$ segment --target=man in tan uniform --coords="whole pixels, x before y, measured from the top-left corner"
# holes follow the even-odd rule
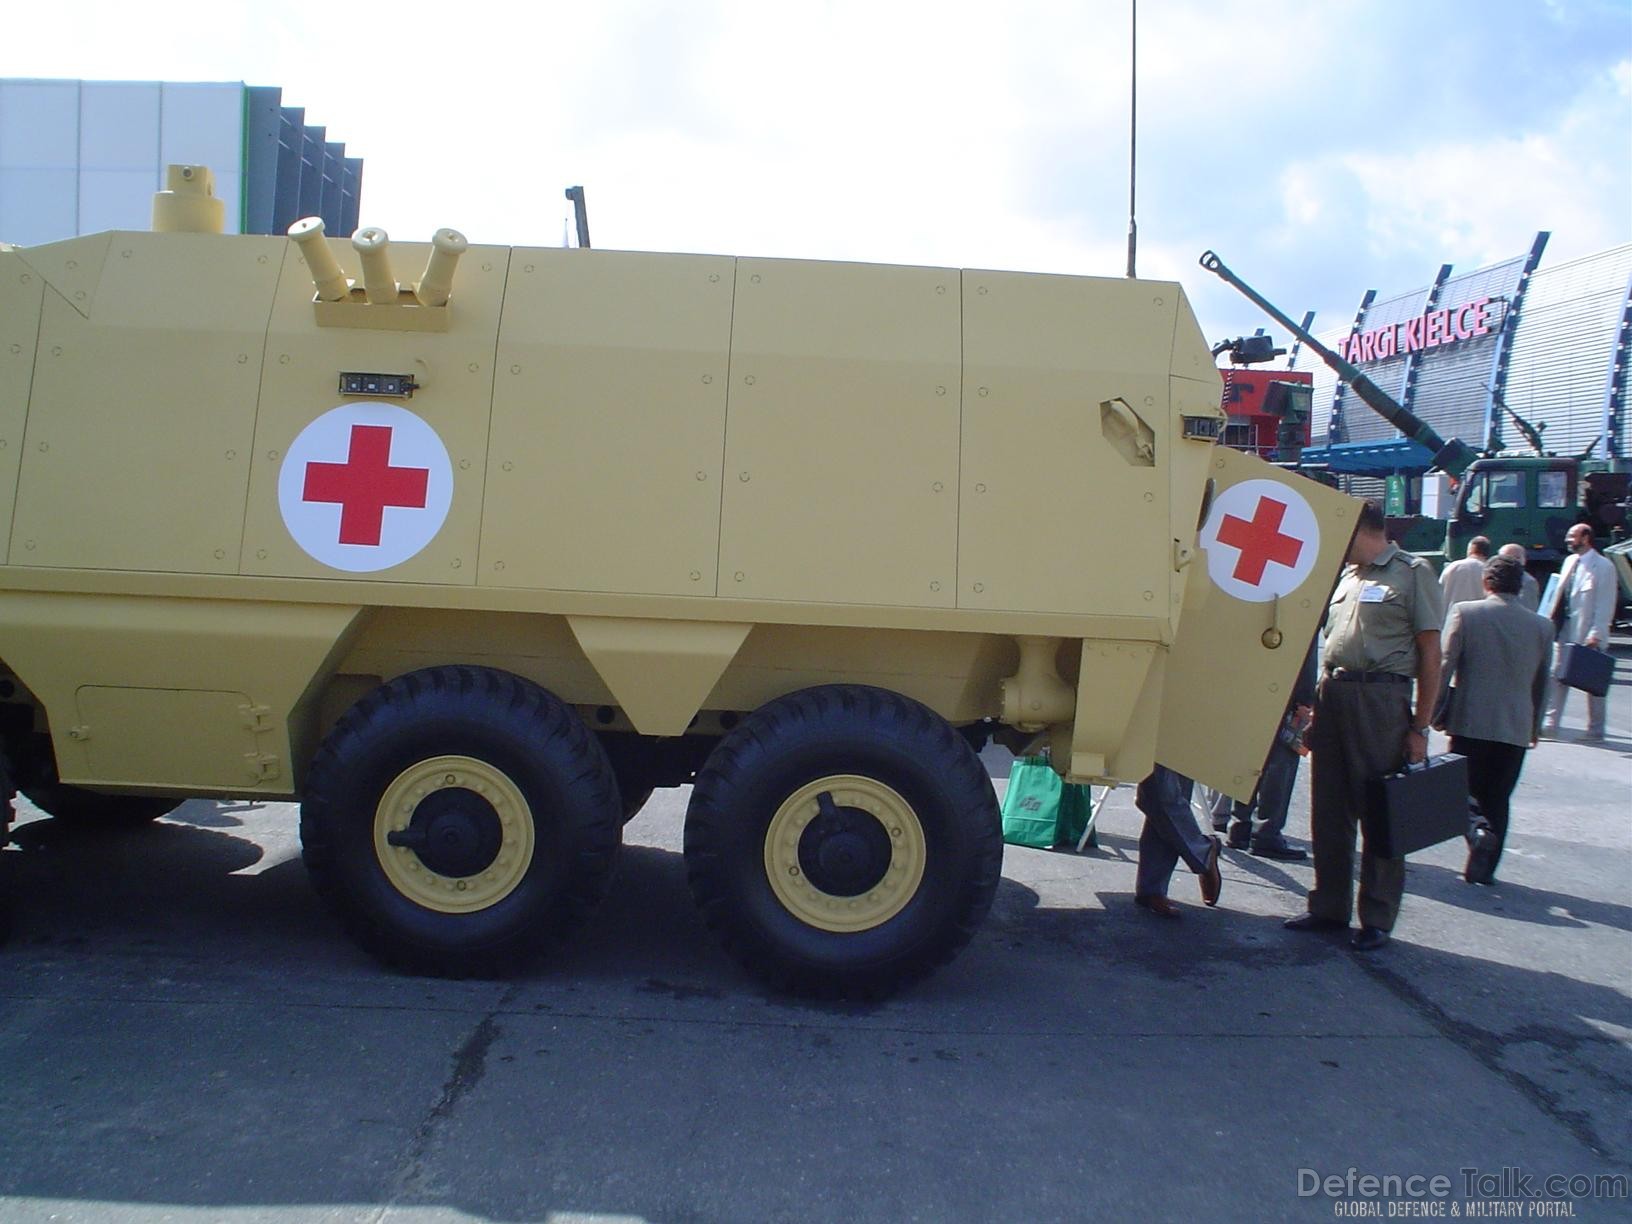
[[[1438,583],[1429,564],[1401,550],[1387,539],[1383,514],[1374,502],[1366,503],[1327,616],[1325,645],[1313,726],[1309,736],[1313,764],[1311,827],[1316,886],[1308,896],[1308,912],[1286,922],[1290,929],[1309,931],[1347,929],[1354,904],[1353,859],[1356,827],[1367,804],[1367,783],[1426,757],[1428,728],[1440,686],[1442,605]],[[1404,859],[1382,859],[1363,846],[1360,864],[1358,910],[1360,929],[1351,940],[1356,950],[1371,951],[1387,943],[1398,913],[1404,885]]]

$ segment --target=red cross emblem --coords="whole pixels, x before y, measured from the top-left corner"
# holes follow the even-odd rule
[[[302,498],[308,502],[339,503],[342,508],[339,532],[339,543],[374,546],[380,545],[384,508],[394,506],[419,509],[425,507],[430,469],[390,466],[392,426],[352,424],[346,463],[311,462],[307,464]]]
[[[1237,580],[1256,586],[1261,583],[1269,562],[1292,568],[1303,552],[1304,542],[1279,531],[1287,510],[1286,504],[1264,496],[1259,502],[1250,521],[1226,514],[1217,531],[1218,540],[1240,551],[1232,576]]]

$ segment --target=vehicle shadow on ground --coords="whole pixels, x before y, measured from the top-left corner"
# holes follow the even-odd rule
[[[718,1135],[668,1150],[663,1177],[632,1180],[620,1136],[647,1134],[676,1042],[726,1083],[760,1083],[765,1067],[732,1051],[820,1048],[822,1093],[837,1102],[877,1099],[880,1043],[963,1025],[964,1052],[1043,1029],[1053,1044],[1172,1025],[1158,990],[1178,979],[1206,990],[1217,1005],[1307,1009],[1313,1023],[1341,1030],[1341,1007],[1288,985],[1322,963],[1357,989],[1356,965],[1415,1015],[1612,1159],[1625,1162],[1632,1146],[1613,1105],[1585,1111],[1553,1092],[1557,1075],[1582,1068],[1608,1095],[1632,1083],[1632,1049],[1604,1037],[1603,1023],[1632,1029],[1632,1006],[1618,991],[1551,972],[1396,942],[1389,959],[1364,963],[1338,941],[1282,931],[1277,917],[1199,906],[1188,872],[1174,878],[1186,917],[1171,923],[1134,908],[1128,888],[1098,892],[1099,906],[1047,908],[1034,888],[1003,878],[988,922],[956,964],[882,1005],[823,1005],[768,995],[717,948],[690,902],[681,854],[655,846],[627,846],[605,905],[553,961],[504,992],[462,983],[412,983],[442,1013],[379,1007],[382,985],[404,980],[355,953],[320,909],[293,857],[255,874],[260,848],[216,830],[164,821],[150,829],[96,839],[28,824],[22,851],[10,851],[27,917],[12,987],[70,997],[108,967],[63,954],[31,963],[30,942],[58,925],[79,936],[158,939],[208,970],[208,1009],[229,1019],[201,1027],[151,984],[139,1010],[100,1001],[118,1050],[118,1095],[22,1018],[0,1019],[0,1037],[27,1049],[33,1089],[0,1089],[0,1115],[22,1127],[40,1092],[79,1123],[55,1131],[52,1161],[0,1162],[0,1192],[46,1200],[207,1208],[393,1203],[402,1207],[449,1206],[496,1221],[539,1218],[541,1190],[455,1176],[463,1159],[455,1135],[537,1133],[546,1152],[552,1127],[575,1125],[607,1141],[583,1144],[558,1208],[581,1206],[652,1219],[699,1215],[687,1189],[717,1184]],[[929,1053],[883,1116],[856,1113],[854,1143],[933,1128],[966,1102],[967,1087]],[[1081,1178],[1081,1150],[1065,1142],[1039,1155],[1034,1132],[997,1128],[988,1137],[992,1201],[1020,1200],[1036,1177]],[[574,1113],[559,1071],[533,1046],[568,1041],[542,1035],[577,1000],[568,1049],[583,1055],[602,1028],[624,1035],[596,1066],[593,1110]],[[761,1168],[792,1167],[833,1138],[821,1113],[804,1125],[797,1111],[753,1141]],[[1237,1072],[1200,1060],[1186,1100],[1226,1124]],[[315,969],[341,979],[334,1007],[374,1018],[344,1023],[282,999]],[[1017,1059],[981,1082],[997,1095],[1035,1091],[1034,1066]],[[347,1142],[315,1141],[314,1114],[350,1120]],[[1453,1015],[1429,997],[1422,984],[1467,996]],[[382,1102],[382,1082],[370,1048],[387,1060],[398,1095]],[[256,1106],[244,1115],[217,1113],[220,1093]],[[196,1145],[224,1126],[203,1176]],[[653,1031],[657,1018],[682,1015],[701,1023]],[[1111,837],[1107,853],[1132,858],[1132,839]],[[143,1018],[187,1024],[185,1050],[172,1032]],[[507,1114],[516,1098],[529,1102],[526,1117]],[[787,1031],[756,1045],[744,1034]],[[541,1188],[563,1172],[540,1166]],[[240,1127],[253,1127],[254,1142],[232,1140]]]

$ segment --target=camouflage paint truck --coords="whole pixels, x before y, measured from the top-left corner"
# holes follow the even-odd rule
[[[1221,447],[1220,377],[1177,283],[953,269],[471,244],[454,231],[395,246],[377,228],[330,239],[314,219],[278,236],[224,236],[206,169],[174,166],[150,231],[105,233],[0,253],[0,733],[11,788],[64,821],[148,821],[189,796],[298,801],[304,857],[318,891],[367,950],[411,971],[459,975],[510,972],[585,915],[608,888],[626,819],[655,787],[694,783],[683,838],[689,884],[710,926],[746,968],[781,988],[816,994],[881,993],[945,963],[973,935],[992,901],[1003,855],[995,792],[974,750],[989,736],[1050,745],[1057,769],[1080,781],[1136,781],[1160,761],[1235,795],[1248,795],[1355,522],[1350,499]]]

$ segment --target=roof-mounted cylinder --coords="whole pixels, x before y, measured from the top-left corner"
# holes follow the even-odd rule
[[[173,164],[166,167],[166,188],[154,194],[152,213],[152,231],[158,232],[207,233],[220,234],[224,232],[224,202],[214,196],[213,172],[206,166]]]
[[[306,262],[315,287],[317,298],[322,301],[340,301],[348,296],[350,289],[349,281],[344,275],[325,239],[325,226],[322,218],[313,216],[297,221],[288,230],[288,236],[297,243]]]
[[[460,258],[469,247],[464,235],[450,228],[443,228],[436,231],[432,239],[432,249],[423,274],[414,291],[420,305],[428,307],[442,307],[448,302],[455,270]]]
[[[389,237],[386,231],[378,227],[367,227],[356,232],[352,238],[352,245],[359,255],[362,266],[365,294],[368,303],[374,305],[395,304],[398,300],[399,289],[388,255]]]

